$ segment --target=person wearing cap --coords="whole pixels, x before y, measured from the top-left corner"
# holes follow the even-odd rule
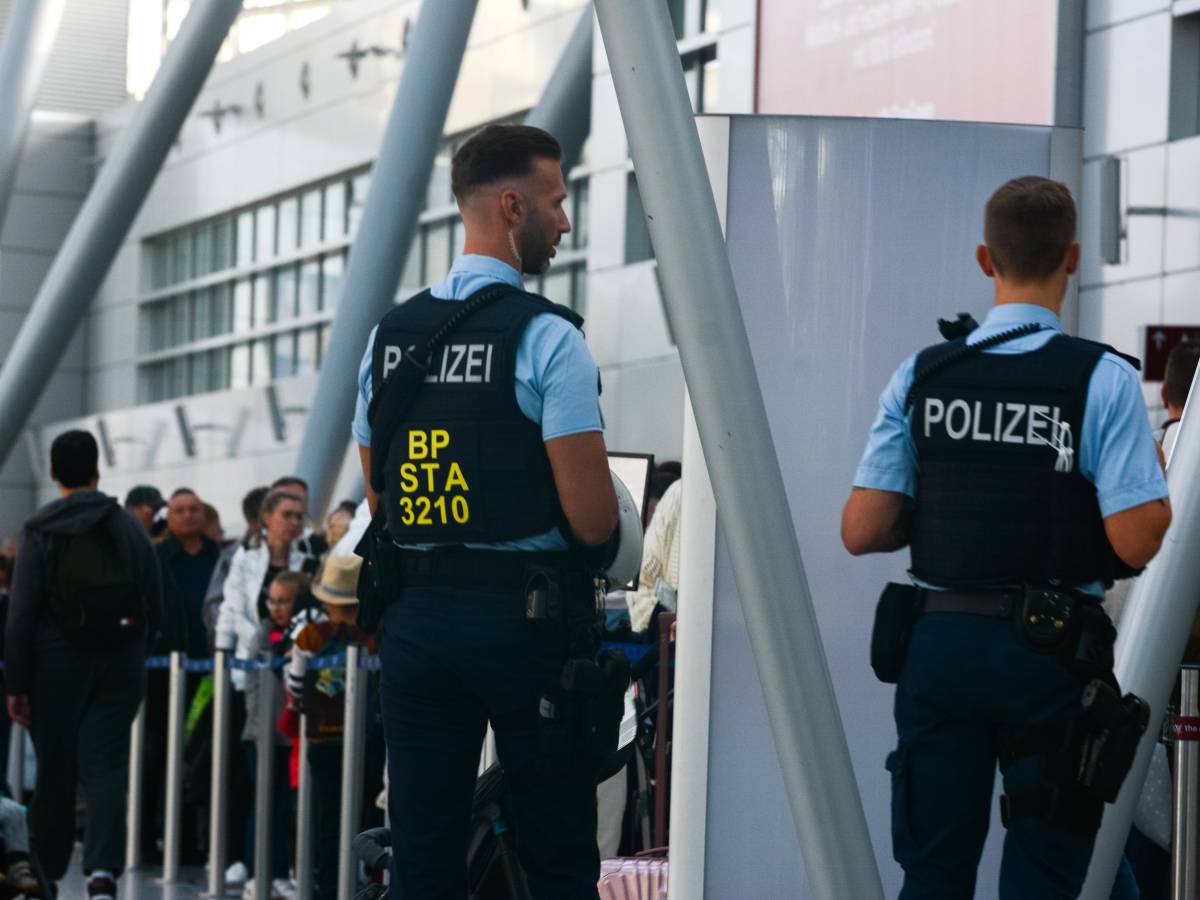
[[[314,788],[313,818],[316,823],[315,880],[319,897],[333,897],[337,894],[338,849],[341,803],[341,775],[346,673],[344,665],[309,668],[309,662],[317,658],[341,657],[351,645],[364,646],[370,654],[376,651],[375,640],[357,625],[358,602],[356,588],[362,560],[358,557],[330,555],[327,559],[320,580],[312,587],[312,594],[324,607],[326,621],[305,623],[294,636],[291,659],[287,672],[287,686],[291,708],[306,715],[308,754]]]

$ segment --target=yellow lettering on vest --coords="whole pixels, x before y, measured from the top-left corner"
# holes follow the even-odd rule
[[[429,456],[429,437],[427,432],[417,430],[409,431],[409,444],[408,457],[411,459],[422,459]]]
[[[419,487],[419,483],[416,476],[417,470],[416,463],[408,462],[402,464],[400,468],[401,484],[401,490],[406,493],[411,493],[416,491]]]
[[[440,467],[440,463],[422,463],[421,468],[426,472],[427,488],[428,492],[432,493],[436,491],[435,476]]]
[[[436,459],[438,455],[438,451],[449,446],[450,440],[450,436],[447,430],[436,429],[431,432],[431,457]]]
[[[469,491],[469,487],[464,475],[458,462],[452,462],[446,480],[445,491],[450,492],[456,487],[460,488],[465,492]]]

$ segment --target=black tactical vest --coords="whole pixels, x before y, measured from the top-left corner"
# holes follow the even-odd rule
[[[1036,351],[1019,354],[973,354],[937,369],[938,362],[963,355],[964,339],[930,347],[917,356],[912,403],[912,430],[919,466],[917,498],[910,531],[912,571],[917,578],[939,586],[962,589],[1027,583],[1075,586],[1096,581],[1107,583],[1135,573],[1116,556],[1106,536],[1094,485],[1078,471],[1078,453],[1090,377],[1105,350],[1104,346],[1058,334]]]
[[[518,405],[515,392],[515,364],[518,347],[530,321],[540,313],[558,314],[579,328],[583,320],[563,306],[513,288],[474,313],[433,353],[423,388],[387,448],[383,495],[390,533],[397,543],[489,543],[520,539],[548,532],[564,521],[539,425],[527,418]],[[387,377],[399,361],[402,350],[425,339],[464,301],[436,299],[426,290],[391,311],[379,325],[373,346],[372,395],[388,389]]]

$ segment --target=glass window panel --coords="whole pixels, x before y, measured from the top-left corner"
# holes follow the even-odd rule
[[[192,235],[187,231],[172,238],[172,254],[171,283],[177,283],[192,278]]]
[[[214,336],[227,334],[232,330],[233,318],[232,283],[223,283],[212,288],[211,328],[210,334]]]
[[[236,266],[243,267],[249,265],[254,261],[255,238],[254,229],[254,214],[248,210],[238,216],[236,222]]]
[[[230,348],[224,347],[209,352],[209,374],[208,389],[214,391],[228,389],[230,382]]]
[[[298,375],[308,374],[315,371],[317,366],[317,348],[318,332],[316,327],[301,330],[297,335],[294,372]]]
[[[416,289],[423,285],[421,278],[421,238],[419,231],[414,237],[409,250],[401,281],[402,286],[407,288]]]
[[[274,336],[272,374],[274,378],[286,378],[294,374],[295,366],[295,333],[287,333]]]
[[[213,224],[213,258],[212,271],[223,271],[233,266],[235,256],[233,219],[224,218]]]
[[[297,266],[293,264],[279,268],[275,272],[275,303],[277,319],[283,321],[292,318],[296,315],[297,285]]]
[[[453,196],[451,190],[451,172],[452,150],[450,144],[443,144],[435,156],[427,192],[425,209],[437,209],[445,206],[453,202]]]
[[[160,241],[149,245],[151,289],[157,289],[167,286],[170,282],[170,267],[171,260],[169,244]]]
[[[189,357],[191,370],[190,377],[190,393],[201,393],[209,390],[209,379],[210,375],[209,356],[207,352],[194,354]]]
[[[248,279],[240,279],[234,283],[233,294],[233,331],[242,332],[249,330],[253,325],[253,299],[252,282]]]
[[[570,305],[571,284],[572,268],[553,267],[543,276],[541,294],[559,304]]]
[[[424,284],[432,284],[444,278],[449,267],[451,241],[450,222],[443,222],[425,226],[423,246],[424,251],[423,280]]]
[[[324,190],[324,205],[323,216],[324,220],[323,241],[330,241],[342,238],[346,232],[346,202],[347,182],[340,181],[329,185]]]
[[[192,325],[191,340],[202,340],[212,335],[211,320],[212,315],[210,290],[205,289],[194,292],[191,305]]]
[[[182,357],[169,361],[168,366],[170,374],[169,379],[169,397],[178,397],[187,395],[189,391],[189,369],[187,357]]]
[[[254,277],[254,308],[253,323],[255,327],[272,323],[276,321],[276,311],[271,274],[261,274]]]
[[[276,245],[276,210],[274,204],[267,204],[255,210],[255,259],[260,262],[270,259],[275,255]]]
[[[572,182],[573,200],[573,215],[571,219],[572,232],[571,237],[571,246],[578,249],[586,248],[588,244],[589,181],[585,178]]]
[[[352,234],[356,232],[362,213],[370,183],[370,171],[352,177],[349,183],[348,228],[348,233]]]
[[[269,338],[251,342],[250,378],[253,385],[265,385],[271,381],[272,346],[273,340]]]
[[[282,255],[294,252],[298,248],[300,220],[299,198],[294,196],[283,199],[278,206],[278,253]]]
[[[201,225],[196,228],[194,235],[194,252],[193,269],[195,277],[202,277],[211,273],[213,264],[213,237],[211,225]]]
[[[336,308],[340,297],[345,268],[344,254],[336,253],[324,256],[322,267],[322,283],[321,298],[323,310],[331,310]]]
[[[167,303],[167,346],[178,346],[188,341],[190,320],[188,305],[188,297],[184,296],[171,298]]]
[[[251,385],[251,360],[250,345],[244,343],[231,347],[230,360],[230,387],[235,388],[241,388]]]
[[[320,311],[321,264],[319,260],[311,260],[300,264],[298,288],[298,316],[312,315]]]
[[[719,87],[720,61],[713,58],[704,61],[701,71],[701,95],[700,112],[714,111],[719,105],[720,99]]]
[[[687,13],[688,0],[667,0],[668,11],[674,27],[675,37],[681,40],[687,33]]]
[[[322,220],[322,193],[320,188],[306,192],[300,199],[300,247],[309,248],[320,244],[322,238],[321,234]]]

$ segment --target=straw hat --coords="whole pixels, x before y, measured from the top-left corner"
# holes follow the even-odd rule
[[[362,561],[360,557],[352,555],[330,555],[327,559],[319,582],[312,590],[312,594],[321,601],[333,605],[345,606],[358,604],[357,591],[357,583]]]

